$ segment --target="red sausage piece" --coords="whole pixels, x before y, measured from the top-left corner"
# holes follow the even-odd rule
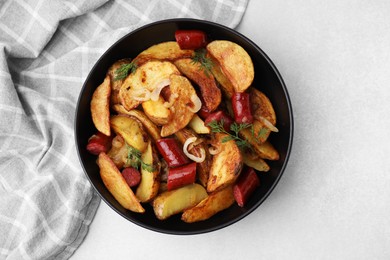
[[[122,171],[122,175],[126,181],[129,186],[129,187],[133,187],[137,186],[140,182],[141,180],[141,176],[140,172],[137,169],[130,167],[126,168],[125,167]]]
[[[233,188],[234,197],[237,203],[240,207],[243,207],[255,190],[259,185],[260,187],[260,181],[256,173],[253,168],[247,168],[247,170],[243,172],[242,172]]]
[[[253,122],[253,118],[250,107],[250,100],[249,93],[243,92],[245,93],[240,93],[236,92],[232,97],[232,104],[235,120],[238,123],[251,123]]]
[[[165,139],[160,139],[156,142],[158,150],[163,157],[164,159],[167,163],[169,167],[175,167],[183,165],[188,163],[189,161],[185,154],[184,153],[181,146],[178,143],[175,138],[163,138]]]
[[[205,47],[207,44],[207,39],[206,35],[203,31],[197,30],[177,30],[175,33],[175,37],[176,41],[181,49],[189,49],[193,50]]]
[[[194,162],[180,167],[174,168],[170,168],[168,174],[167,185],[167,189],[170,190],[176,189],[183,186],[194,183],[196,178],[196,163]]]
[[[230,127],[233,122],[233,119],[223,111],[216,111],[218,112],[210,113],[209,115],[205,120],[205,124],[206,126],[213,121],[217,121],[219,122],[223,120],[223,124],[224,128],[226,131],[230,131]]]
[[[89,138],[88,143],[86,148],[91,154],[98,155],[102,152],[108,152],[108,151],[111,147],[111,145],[112,137],[108,136],[105,135],[99,132]]]

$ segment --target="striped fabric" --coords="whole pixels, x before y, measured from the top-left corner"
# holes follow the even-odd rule
[[[73,132],[73,122],[77,99],[83,82],[92,66],[108,47],[125,34],[136,28],[153,21],[177,17],[189,17],[215,21],[233,28],[238,24],[246,8],[247,0],[169,0],[165,1],[149,0],[118,0],[114,1],[98,0],[91,1],[37,0],[9,0],[0,2],[0,182],[0,259],[68,259],[84,239],[100,201],[82,172],[75,148]]]

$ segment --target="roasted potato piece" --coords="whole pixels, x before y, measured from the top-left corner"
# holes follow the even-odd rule
[[[194,114],[194,115],[188,125],[188,126],[198,134],[209,134],[211,131],[209,127],[205,126],[205,124],[203,120],[196,114]]]
[[[154,45],[145,50],[138,55],[135,59],[136,65],[141,65],[151,60],[173,61],[182,58],[189,58],[193,56],[194,52],[193,50],[184,50],[180,49],[179,45],[174,41],[169,41]]]
[[[255,154],[252,152],[244,152],[243,154],[242,152],[243,163],[248,166],[253,168],[256,170],[265,172],[269,171],[270,168],[268,164],[256,154]]]
[[[153,165],[154,171],[149,171],[141,167],[141,181],[136,191],[136,197],[142,202],[148,202],[154,198],[158,194],[160,181],[159,180],[159,175],[160,169],[157,155],[153,151],[151,142],[149,142],[146,151],[142,154],[141,159],[145,164]]]
[[[230,99],[233,95],[235,91],[233,85],[225,75],[220,66],[217,60],[210,55],[209,54],[209,58],[211,58],[212,62],[211,72],[216,80],[219,84],[219,86],[222,90],[222,91],[227,98]]]
[[[278,130],[275,126],[277,120],[276,119],[276,115],[273,107],[272,104],[266,95],[260,91],[254,88],[250,88],[249,92],[250,94],[251,110],[254,118],[259,121],[262,125],[271,131],[279,132],[278,131]]]
[[[161,132],[161,136],[165,137],[170,135],[185,127],[189,123],[192,118],[194,114],[193,110],[195,106],[194,99],[200,101],[195,91],[190,82],[187,78],[173,74],[170,78],[171,82],[170,87],[171,94],[169,98],[172,99],[176,94],[177,98],[170,109],[173,115],[168,123],[162,126]],[[170,99],[169,102],[171,103]]]
[[[200,65],[193,62],[192,59],[186,58],[188,59],[181,59],[174,62],[174,63],[181,73],[182,73],[187,77],[198,85],[200,90],[201,96],[202,101],[203,99],[203,104],[209,111],[213,111],[217,108],[221,101],[221,92],[216,83],[214,78],[212,74],[206,75],[204,71],[200,66]]]
[[[181,73],[177,70],[176,66],[169,62],[161,61],[150,61],[137,68],[135,72],[127,76],[120,89],[119,93],[119,97],[123,106],[128,110],[130,110],[138,106],[141,102],[149,99],[148,95],[156,89],[164,85],[169,85],[169,78],[172,73],[178,75]]]
[[[220,152],[213,156],[209,177],[207,184],[207,192],[213,192],[223,188],[235,182],[241,171],[242,167],[242,162],[241,153],[234,140],[232,140],[222,143],[222,139],[228,135],[220,133],[216,133],[214,137],[214,144]]]
[[[181,219],[187,223],[191,223],[205,220],[211,217],[217,213],[231,206],[235,202],[232,185],[231,185],[223,189],[210,194],[198,204],[194,207],[188,209],[183,212]]]
[[[136,118],[141,122],[145,129],[148,133],[153,139],[155,141],[159,139],[161,139],[160,133],[160,129],[141,111],[137,110],[134,109],[129,111],[124,108],[123,106],[118,104],[119,105],[114,105],[113,108],[118,114],[123,114],[132,116]]]
[[[269,141],[265,141],[264,143],[260,143],[255,141],[252,139],[248,139],[248,141],[252,146],[254,150],[259,156],[259,157],[263,159],[274,160],[278,160],[279,158],[279,153]]]
[[[162,193],[155,198],[152,203],[155,214],[158,219],[163,220],[173,215],[181,212],[196,205],[201,201],[207,197],[208,195],[204,187],[199,184],[195,183],[170,191],[167,191]]]
[[[98,160],[98,164],[100,168],[100,175],[102,179],[104,184],[117,201],[125,208],[134,212],[141,213],[145,211],[132,191],[126,182],[124,178],[110,158],[104,152],[99,154]]]
[[[200,163],[197,164],[197,177],[200,183],[205,187],[206,187],[209,176],[209,172],[210,170],[212,157],[208,151],[207,146],[204,142],[198,144],[193,146],[193,148],[189,149],[189,152],[197,157],[201,157],[201,149],[205,150],[206,157],[204,161]],[[175,135],[181,144],[184,144],[187,139],[192,137],[196,137],[199,138],[193,131],[187,128],[185,128],[176,132]]]
[[[111,134],[110,123],[110,116],[109,105],[111,90],[110,81],[110,77],[106,76],[102,84],[97,87],[93,94],[92,99],[90,105],[92,119],[95,126],[98,131],[108,136],[112,135]]]
[[[137,149],[142,152],[146,150],[148,143],[148,136],[143,129],[142,124],[138,120],[131,116],[120,115],[116,115],[111,117],[111,126],[115,133],[121,135],[128,145],[132,146],[132,147]]]
[[[144,112],[149,119],[154,123],[158,125],[163,125],[168,123],[172,115],[170,110],[166,107],[164,106],[165,100],[160,96],[157,101],[149,100],[142,103],[142,105]]]
[[[123,65],[131,63],[131,59],[121,59],[114,63],[108,70],[107,74],[110,78],[111,84],[111,95],[110,104],[112,108],[112,106],[120,103],[119,95],[119,91],[124,80],[122,79],[117,79],[116,71]]]
[[[234,88],[234,92],[243,92],[252,84],[254,77],[254,67],[251,59],[248,53],[239,45],[233,42],[225,40],[215,40],[207,45],[207,49],[211,56],[215,58],[218,62],[226,78],[230,81]]]
[[[252,141],[257,141],[255,142],[261,143],[265,142],[268,138],[270,134],[271,131],[267,128],[266,129],[265,125],[258,120],[254,119],[252,125],[253,123],[253,133],[251,128],[247,128],[240,131],[239,135],[245,139],[250,140],[248,139],[252,139]]]

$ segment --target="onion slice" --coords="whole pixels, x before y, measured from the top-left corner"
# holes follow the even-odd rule
[[[192,95],[190,99],[192,100],[190,101],[194,104],[194,108],[189,107],[190,112],[197,113],[201,108],[202,103],[201,102],[200,98],[195,94],[193,95]]]
[[[183,151],[187,157],[195,162],[200,163],[204,161],[206,157],[206,154],[204,149],[202,148],[200,148],[201,157],[194,156],[194,155],[188,152],[188,146],[192,143],[194,143],[197,139],[197,137],[189,137],[185,142],[183,146]]]
[[[278,128],[277,128],[268,120],[264,117],[260,116],[258,118],[270,131],[275,132],[279,132]]]
[[[221,150],[213,146],[212,146],[210,147],[209,148],[209,152],[211,155],[215,155],[219,153],[220,151]]]
[[[150,98],[153,101],[157,101],[159,98],[161,92],[163,88],[170,85],[170,81],[169,79],[165,79],[161,81],[151,93]]]

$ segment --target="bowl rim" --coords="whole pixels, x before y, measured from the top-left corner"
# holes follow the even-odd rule
[[[288,163],[292,148],[293,143],[294,127],[293,109],[288,91],[283,79],[280,73],[272,61],[268,56],[258,45],[241,33],[229,27],[212,21],[190,18],[173,18],[156,21],[146,24],[127,33],[112,44],[99,58],[92,67],[84,81],[79,93],[76,105],[74,120],[74,138],[78,157],[84,173],[94,190],[99,196],[108,206],[125,219],[135,224],[148,230],[171,235],[191,235],[202,234],[218,230],[229,226],[239,221],[247,216],[259,207],[271,194],[283,175]],[[133,34],[145,29],[162,24],[171,23],[177,23],[180,22],[193,22],[212,26],[229,32],[241,38],[242,38],[255,48],[256,52],[259,52],[271,67],[279,81],[286,99],[286,103],[288,111],[288,116],[290,121],[289,134],[289,141],[284,162],[276,178],[264,196],[259,200],[250,208],[234,219],[228,221],[209,228],[187,231],[169,230],[157,227],[151,226],[131,218],[130,218],[114,207],[98,190],[89,176],[81,158],[80,149],[77,139],[78,135],[78,125],[77,121],[80,101],[81,101],[82,95],[87,87],[87,83],[92,75],[94,71],[104,57],[122,41]]]

